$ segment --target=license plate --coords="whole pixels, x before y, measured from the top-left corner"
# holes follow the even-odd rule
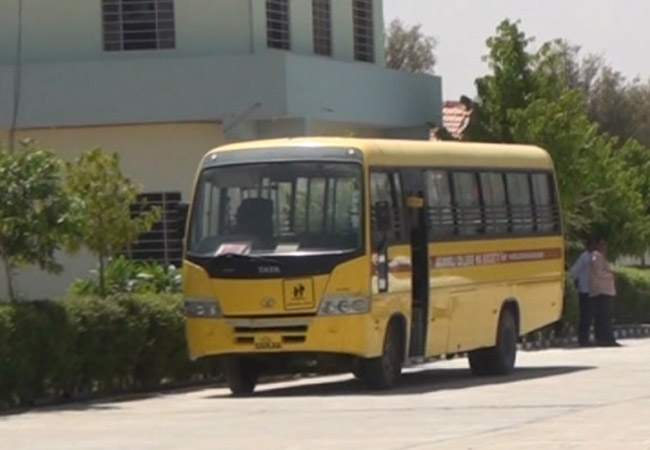
[[[254,345],[256,349],[261,350],[273,350],[282,348],[281,339],[280,337],[271,336],[265,335],[260,336],[256,336],[254,341]]]

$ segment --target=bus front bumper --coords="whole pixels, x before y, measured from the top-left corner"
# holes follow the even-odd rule
[[[342,354],[359,357],[371,358],[381,355],[385,325],[384,321],[374,318],[369,314],[344,316],[263,318],[187,318],[186,327],[190,356],[194,360],[204,357],[232,354],[314,353]]]

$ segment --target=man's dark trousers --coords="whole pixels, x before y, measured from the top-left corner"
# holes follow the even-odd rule
[[[588,345],[590,341],[590,332],[591,326],[594,321],[594,304],[593,299],[590,298],[588,293],[579,293],[579,320],[578,341],[580,345]]]

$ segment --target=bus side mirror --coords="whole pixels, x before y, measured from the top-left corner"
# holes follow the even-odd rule
[[[178,205],[178,215],[179,233],[179,237],[182,241],[185,237],[186,227],[188,215],[189,208],[189,204],[181,201]]]
[[[388,233],[392,228],[392,217],[391,210],[389,202],[385,201],[379,201],[374,204],[374,214],[376,230],[382,233]]]

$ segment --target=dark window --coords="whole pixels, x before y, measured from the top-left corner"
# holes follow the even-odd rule
[[[511,215],[512,229],[514,233],[532,233],[534,220],[529,180],[529,175],[522,173],[508,173],[506,177],[507,183],[507,190]]]
[[[175,49],[174,0],[102,0],[104,51],[150,50],[155,49]]]
[[[273,48],[286,50],[290,50],[291,46],[290,35],[290,23],[289,0],[266,0],[267,32],[267,44],[269,48]]]
[[[378,202],[388,202],[392,215],[392,232],[390,237],[395,241],[401,241],[405,236],[403,228],[403,212],[401,186],[398,173],[380,172],[373,172],[371,175],[371,203],[373,211],[372,218],[373,238],[375,245],[378,244],[377,238],[380,236],[376,231],[377,229],[374,211],[374,205]]]
[[[537,230],[541,232],[550,232],[558,229],[559,219],[552,188],[553,185],[551,175],[541,173],[531,174],[533,190],[533,195],[535,207],[535,213],[537,225]]]
[[[373,7],[373,0],[353,0],[353,13],[354,35],[354,56],[356,61],[375,62],[374,46]]]
[[[314,51],[316,54],[326,56],[331,56],[332,52],[331,33],[331,7],[330,0],[312,0],[313,14],[313,29]]]
[[[448,237],[453,235],[455,225],[453,211],[452,197],[449,182],[449,178],[447,172],[443,171],[430,170],[425,172],[425,180],[427,192],[428,212],[428,218],[430,230],[430,236],[434,239]]]
[[[509,219],[508,219],[507,200],[504,181],[503,174],[496,172],[485,172],[480,174],[481,189],[483,197],[484,213],[487,234],[504,234],[508,232]]]
[[[182,261],[182,239],[185,223],[180,209],[181,193],[177,192],[142,193],[138,198],[138,202],[132,207],[132,215],[135,216],[154,207],[160,208],[162,215],[161,221],[153,225],[151,230],[140,235],[136,241],[125,254],[129,258],[138,261],[154,262],[166,265],[173,264],[179,268]]]
[[[483,229],[482,224],[481,205],[479,189],[476,173],[468,172],[455,172],[453,176],[454,202],[456,207],[457,222],[459,234],[464,235],[474,235],[480,233]]]

